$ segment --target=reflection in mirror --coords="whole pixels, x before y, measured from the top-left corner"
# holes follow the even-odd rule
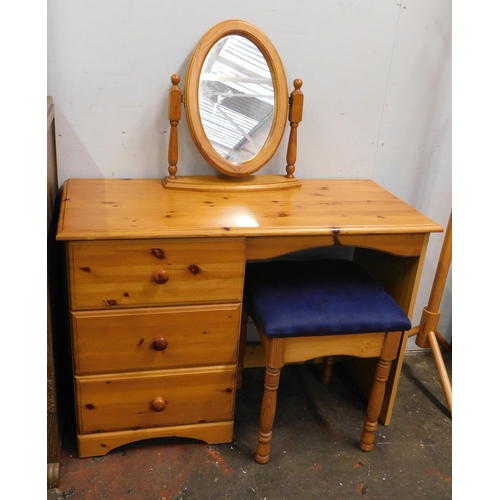
[[[205,133],[215,151],[230,162],[241,163],[253,158],[261,150],[269,135],[273,121],[274,109],[274,89],[270,69],[262,53],[256,45],[247,38],[239,35],[230,35],[219,40],[209,52],[204,62],[199,81],[199,108],[202,125]]]

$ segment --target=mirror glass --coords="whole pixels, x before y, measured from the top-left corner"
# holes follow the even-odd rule
[[[209,52],[203,64],[200,76],[198,97],[200,117],[206,137],[216,152],[230,162],[241,163],[249,160],[259,153],[269,136],[274,115],[274,88],[270,69],[262,53],[256,45],[247,38],[239,35],[229,35],[218,41]]]

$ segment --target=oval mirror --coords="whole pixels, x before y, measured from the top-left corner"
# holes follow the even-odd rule
[[[185,96],[187,122],[194,141],[203,157],[217,170],[229,176],[238,177],[248,176],[263,167],[275,153],[283,137],[288,111],[288,98],[286,78],[283,66],[277,51],[266,35],[253,25],[239,20],[230,20],[217,24],[203,36],[194,51],[187,69]]]

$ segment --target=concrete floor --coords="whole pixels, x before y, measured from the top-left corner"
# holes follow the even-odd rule
[[[245,500],[381,499],[394,500],[416,499],[443,500],[452,498],[452,425],[431,352],[417,351],[406,355],[391,425],[387,427],[379,426],[374,449],[369,453],[360,452],[357,443],[362,431],[366,402],[340,364],[336,364],[335,375],[329,387],[318,383],[319,365],[294,365],[283,368],[278,397],[278,406],[273,432],[271,459],[267,465],[259,465],[252,459],[257,439],[264,370],[260,368],[247,368],[244,373],[244,387],[237,393],[234,440],[231,444],[209,445],[194,440],[169,438],[138,442],[115,449],[103,457],[80,459],[76,457],[76,448],[72,432],[65,431],[60,463],[60,487],[48,491],[48,500]],[[451,353],[443,353],[451,380]]]

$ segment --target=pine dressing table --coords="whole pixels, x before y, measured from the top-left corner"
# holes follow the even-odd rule
[[[411,318],[430,233],[442,231],[441,227],[370,180],[307,180],[294,178],[297,144],[297,128],[302,119],[302,80],[294,80],[294,89],[288,97],[285,73],[276,49],[261,31],[244,21],[229,20],[212,27],[194,50],[187,72],[184,100],[190,133],[204,159],[220,173],[216,176],[178,177],[177,127],[183,102],[179,76],[173,74],[169,108],[170,132],[167,176],[163,179],[70,179],[64,183],[57,237],[66,247],[74,381],[79,457],[103,455],[117,446],[148,438],[174,436],[200,439],[210,443],[230,442],[233,438],[235,392],[237,388],[238,352],[245,265],[248,260],[270,259],[300,250],[329,247],[350,247],[354,259],[381,283]],[[381,420],[387,426],[390,421],[406,344],[404,336],[387,385]],[[288,118],[290,128],[285,175],[254,175],[277,152]],[[368,359],[351,360],[349,369],[366,394],[376,366]]]
[[[237,193],[165,190],[160,179],[70,179],[64,184],[57,239],[66,243],[69,283],[79,453],[80,457],[102,455],[117,446],[149,437],[181,436],[201,439],[211,443],[232,441],[241,306],[245,260],[265,259],[308,248],[341,245],[355,247],[354,258],[377,278],[411,317],[429,235],[442,228],[370,180],[302,180],[301,188],[286,190],[242,191]],[[381,423],[390,421],[405,349],[405,339],[389,380]],[[361,376],[359,383],[363,389],[363,373],[368,373],[372,366],[364,359],[353,372]]]

